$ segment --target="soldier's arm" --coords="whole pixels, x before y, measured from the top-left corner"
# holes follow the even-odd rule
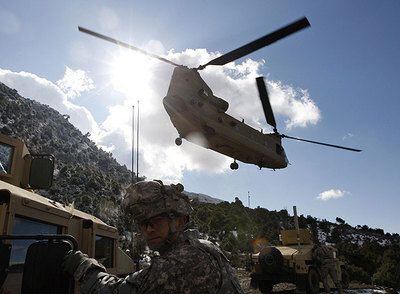
[[[135,294],[137,290],[133,282],[127,283],[127,279],[122,279],[107,273],[105,267],[96,260],[87,256],[87,255],[77,251],[66,256],[63,267],[66,272],[72,275],[79,284],[80,288],[82,294],[104,294],[108,293],[129,294]],[[132,276],[131,281],[135,280]]]

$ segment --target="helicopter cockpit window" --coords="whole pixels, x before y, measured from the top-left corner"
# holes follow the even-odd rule
[[[28,235],[51,234],[56,234],[61,233],[61,227],[54,224],[45,223],[37,220],[34,220],[19,216],[15,216],[13,224],[12,233],[14,235]],[[10,258],[10,272],[15,273],[22,273],[26,255],[28,248],[35,240],[13,240]]]
[[[113,267],[114,259],[113,260],[114,252],[114,239],[107,237],[99,235],[96,235],[95,242],[95,259],[101,263],[107,268],[111,268]]]
[[[10,174],[11,172],[12,159],[14,150],[14,147],[3,143],[0,143],[0,173],[5,173]]]

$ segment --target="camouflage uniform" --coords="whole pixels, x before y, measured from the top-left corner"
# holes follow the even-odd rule
[[[330,246],[322,245],[315,248],[313,252],[313,257],[316,262],[320,276],[322,280],[324,287],[326,293],[330,293],[330,289],[328,281],[328,277],[330,276],[336,287],[339,293],[343,293],[341,284],[340,279],[341,274],[340,267],[337,265],[338,261],[334,255],[335,249]]]
[[[178,237],[173,240],[169,240],[160,251],[160,255],[153,258],[150,266],[123,279],[106,273],[105,268],[95,260],[90,258],[78,251],[67,257],[64,266],[65,270],[73,275],[76,280],[80,282],[81,293],[117,293],[121,294],[168,293],[244,293],[240,286],[233,269],[224,255],[217,246],[210,242],[196,238],[191,230],[178,232]],[[129,188],[124,202],[125,212],[133,214],[135,221],[139,222],[162,213],[178,213],[182,215],[188,215],[191,210],[187,197],[180,193],[184,190],[182,185],[175,185],[165,186],[161,183],[153,182],[140,182]]]

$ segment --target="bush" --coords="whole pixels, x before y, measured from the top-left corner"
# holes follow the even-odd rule
[[[374,283],[382,285],[391,287],[397,290],[400,289],[400,246],[397,245],[385,251],[384,254],[382,265],[378,268],[377,272],[373,275],[373,279]]]
[[[371,281],[371,279],[367,272],[365,271],[361,268],[354,265],[348,265],[347,267],[347,271],[349,275],[350,281],[356,281],[364,283],[370,283]]]

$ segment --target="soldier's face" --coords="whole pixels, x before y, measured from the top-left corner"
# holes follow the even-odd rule
[[[169,227],[171,219],[165,216],[156,216],[139,224],[142,233],[148,245],[152,249],[156,249],[159,245],[163,244],[168,236],[169,232]]]
[[[161,216],[156,216],[139,224],[140,229],[150,249],[155,250],[159,249],[161,245],[163,245],[167,238],[170,237],[172,242],[176,239],[178,234],[176,233],[183,230],[188,220],[186,216],[181,216],[171,219],[167,216],[159,215]],[[174,228],[174,232],[171,237],[169,235],[171,226]]]

